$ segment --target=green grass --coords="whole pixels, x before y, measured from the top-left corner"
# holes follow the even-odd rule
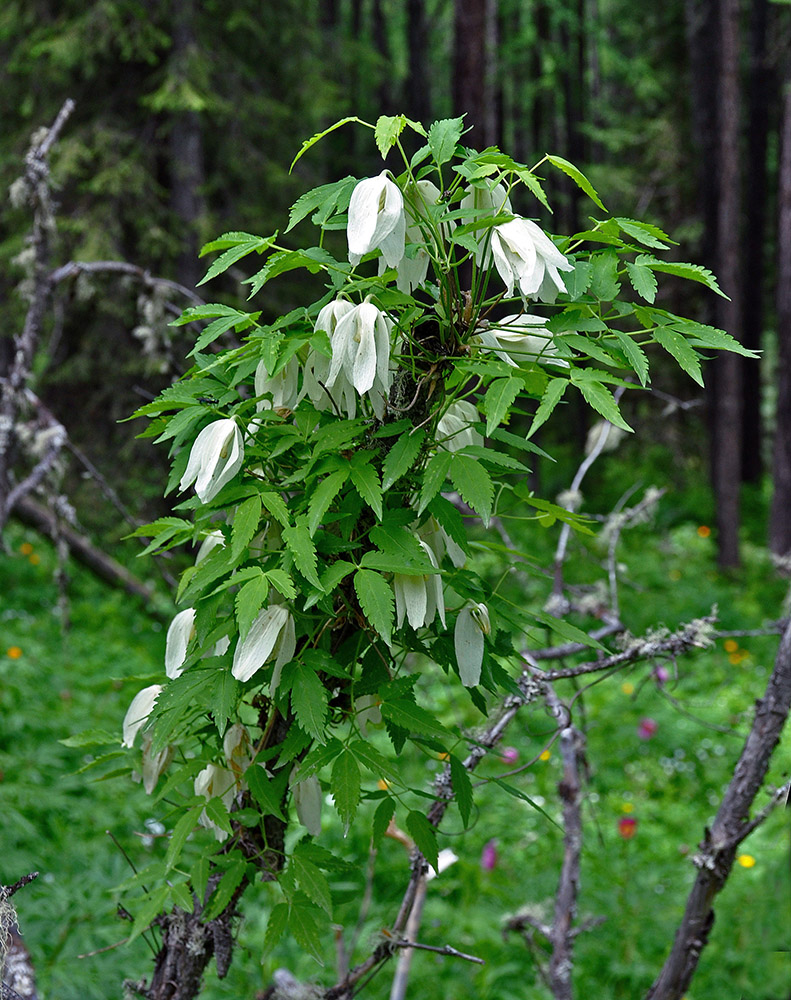
[[[16,897],[22,930],[35,959],[43,1000],[119,996],[123,977],[150,976],[150,954],[141,940],[85,959],[77,956],[113,945],[128,934],[128,924],[116,918],[117,884],[130,874],[127,863],[104,831],[110,830],[137,867],[165,854],[166,840],[144,841],[146,819],[168,820],[164,802],[155,807],[129,776],[96,782],[85,752],[57,742],[92,726],[117,734],[129,700],[138,688],[162,676],[164,631],[128,598],[109,590],[71,566],[71,630],[63,635],[57,616],[52,553],[34,535],[10,532],[11,555],[0,556],[0,583],[4,595],[0,639],[0,799],[3,857],[0,880],[10,882],[34,868],[42,877]],[[662,964],[695,871],[689,859],[711,818],[772,665],[777,638],[738,639],[736,651],[717,645],[680,660],[664,685],[657,684],[650,664],[635,665],[586,691],[575,704],[587,730],[591,776],[587,786],[580,914],[606,918],[602,925],[577,937],[575,982],[578,996],[623,1000],[642,995]],[[430,885],[420,934],[424,943],[453,946],[486,959],[485,967],[420,952],[413,959],[410,996],[545,1000],[547,995],[526,945],[515,935],[503,938],[502,918],[526,905],[550,915],[562,846],[562,833],[538,811],[487,781],[477,788],[473,826],[462,835],[457,811],[451,808],[441,828],[440,847],[452,847],[460,860]],[[716,571],[714,546],[684,495],[663,499],[657,523],[623,534],[622,616],[635,634],[661,623],[671,629],[718,606],[723,628],[752,628],[781,615],[786,585],[777,579],[751,525],[746,534],[744,568],[727,576]],[[717,905],[717,921],[688,1000],[745,996],[755,1000],[783,1000],[791,977],[791,956],[786,950],[791,909],[789,812],[778,809],[742,848],[755,859],[754,867],[737,866]],[[261,962],[261,947],[268,909],[277,891],[260,884],[247,894],[233,967],[224,982],[207,976],[206,1000],[249,998],[270,983],[273,970],[284,965],[301,977],[330,981],[335,960],[332,933],[327,930],[324,971],[287,941]],[[336,923],[354,926],[363,889],[368,840],[365,821],[344,837],[329,801],[323,818],[327,845],[353,866],[333,879]],[[409,869],[403,846],[385,838],[378,853],[371,905],[353,961],[364,957],[393,918]],[[557,820],[558,751],[509,780]],[[540,752],[552,732],[551,722],[539,705],[524,711],[505,738],[524,764]],[[464,692],[429,671],[419,682],[449,722],[471,727],[480,723]],[[512,574],[503,579],[498,557],[481,553],[502,593],[516,601],[541,603],[549,588],[546,579]],[[568,578],[590,582],[600,577],[605,552],[597,540],[573,539]],[[507,522],[516,541],[545,565],[555,543],[557,528],[541,529],[532,521]],[[403,762],[413,782],[426,788],[441,763],[429,757]],[[771,779],[779,783],[789,771],[789,737],[775,753]],[[377,975],[362,996],[388,997],[391,967]],[[494,757],[483,764],[475,780],[496,777],[514,766]],[[481,850],[496,837],[498,862],[493,870],[481,869]],[[636,835],[627,842],[618,833],[618,820],[627,814],[638,820]],[[645,717],[658,724],[652,739],[640,740],[637,728]],[[19,548],[32,543],[37,566]],[[370,818],[376,802],[367,801],[360,810]],[[139,898],[131,895],[123,901],[133,910]]]

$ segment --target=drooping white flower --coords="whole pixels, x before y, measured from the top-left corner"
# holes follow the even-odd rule
[[[332,357],[326,385],[330,391],[334,387],[342,371],[360,395],[367,393],[375,386],[385,394],[389,391],[391,379],[390,368],[390,332],[393,324],[389,318],[371,302],[365,301],[344,314],[337,324],[334,335],[331,339]]]
[[[162,685],[154,684],[143,689],[137,693],[130,704],[123,721],[123,731],[122,746],[131,748],[138,732],[146,723],[158,696],[162,689]]]
[[[214,548],[225,545],[225,538],[221,530],[217,529],[209,532],[203,540],[198,550],[195,561],[197,565],[210,554]]]
[[[327,390],[327,382],[330,370],[331,359],[313,349],[309,354],[304,367],[302,388],[298,397],[298,401],[307,395],[317,410],[328,410],[334,407],[350,419],[355,418],[358,398],[353,386],[343,370],[339,373],[332,390],[331,397]],[[354,308],[354,304],[344,299],[336,299],[321,308],[314,326],[314,331],[324,331],[332,344],[339,320]]]
[[[462,218],[462,222],[470,223],[486,217],[491,217],[503,214],[513,215],[511,203],[507,195],[505,187],[501,182],[491,187],[472,187],[461,201],[459,209],[467,211],[468,215]],[[477,266],[489,267],[491,259],[490,239],[488,231],[476,236],[478,247],[475,257]]]
[[[230,769],[239,779],[250,764],[249,751],[251,747],[251,741],[249,733],[245,726],[240,723],[234,723],[226,732],[223,741],[223,752]]]
[[[457,663],[461,680],[465,686],[472,687],[479,683],[484,649],[484,636],[491,632],[488,610],[484,604],[469,601],[459,612],[454,631],[454,640]]]
[[[418,245],[413,257],[405,254],[397,265],[396,287],[407,295],[426,280],[430,257],[425,245],[425,237],[419,221],[421,203],[426,207],[436,205],[441,197],[441,193],[434,183],[426,178],[417,181],[411,191],[416,206],[408,199],[405,204],[406,218],[406,244]],[[379,262],[379,275],[387,269],[387,261],[382,257]],[[450,227],[443,224],[443,230]]]
[[[405,617],[413,629],[417,629],[432,622],[437,613],[444,627],[446,623],[445,615],[444,598],[441,574],[410,575],[394,573],[393,583],[396,605],[397,628],[402,627]],[[434,568],[438,568],[438,563],[430,547],[423,540],[417,540]]]
[[[354,707],[356,715],[356,722],[363,737],[367,737],[368,733],[367,728],[367,724],[377,725],[381,723],[382,717],[380,708],[381,700],[377,695],[364,695],[357,698],[354,703]]]
[[[194,634],[195,609],[187,608],[176,615],[169,626],[166,639],[165,666],[167,676],[172,679],[179,677],[183,671],[183,665],[186,658],[188,645]]]
[[[446,553],[455,567],[460,568],[465,565],[467,558],[466,553],[450,536],[433,516],[430,516],[419,531],[420,538],[428,544],[435,556],[438,566]]]
[[[291,789],[298,818],[312,836],[318,837],[321,832],[322,793],[319,781],[314,774],[307,778],[292,785]],[[298,767],[295,767],[292,776],[296,773]]]
[[[269,376],[264,361],[259,362],[254,375],[254,387],[255,395],[265,397],[257,402],[256,408],[259,412],[266,409],[272,409],[276,411],[286,410],[293,411],[296,407],[298,399],[298,384],[299,362],[295,354],[275,376]]]
[[[284,605],[271,605],[260,613],[253,622],[247,635],[238,642],[233,658],[232,675],[242,682],[249,680],[264,664],[274,657],[276,658],[271,687],[272,694],[276,690],[282,667],[293,658],[296,647],[295,629],[292,615]]]
[[[237,783],[233,772],[214,763],[209,763],[196,777],[194,781],[194,792],[196,796],[202,796],[208,800],[219,797],[229,812],[232,805]],[[211,820],[204,809],[199,818],[199,823],[206,828],[212,830],[217,840],[221,841],[227,838],[228,833],[212,820]]]
[[[535,296],[546,302],[554,302],[558,292],[567,290],[559,272],[573,270],[573,266],[536,224],[529,220],[517,218],[494,228],[491,240],[491,247],[495,265],[506,286],[507,294],[512,295],[516,283],[523,297]]]
[[[242,436],[236,421],[231,418],[214,421],[201,431],[193,444],[186,469],[180,483],[180,490],[183,491],[194,482],[197,495],[204,504],[210,502],[241,468],[244,460],[244,448]]]
[[[450,451],[457,451],[469,445],[483,446],[484,440],[482,435],[470,425],[477,424],[480,420],[480,416],[475,406],[466,400],[459,400],[451,404],[440,419],[437,426],[437,438],[444,448]]]
[[[504,317],[479,332],[473,339],[483,347],[493,351],[502,360],[515,368],[525,362],[533,362],[567,368],[570,364],[564,359],[559,357],[557,349],[551,335],[546,329],[546,318],[528,314],[521,314]]]
[[[167,769],[174,756],[174,746],[166,746],[157,754],[151,754],[152,740],[151,735],[146,732],[143,736],[142,755],[142,781],[145,792],[150,795],[153,791],[161,774]]]
[[[458,860],[458,857],[449,847],[439,851],[436,870],[430,867],[426,877],[426,881],[430,881],[439,875],[452,865]]]
[[[397,266],[404,255],[406,226],[403,195],[397,185],[387,177],[387,172],[383,171],[379,176],[360,181],[353,190],[349,205],[347,231],[350,262],[355,266],[366,253],[379,248],[389,268]]]

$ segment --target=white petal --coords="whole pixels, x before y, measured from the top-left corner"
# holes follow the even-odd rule
[[[147,733],[143,738],[142,769],[143,786],[146,793],[151,795],[160,776],[169,765],[174,755],[174,747],[168,745],[155,755],[151,754],[152,739]]]
[[[281,605],[272,605],[258,615],[244,639],[238,642],[234,656],[232,674],[235,678],[243,682],[249,680],[264,664],[273,652],[279,635],[289,616],[288,609]]]
[[[479,683],[484,649],[484,638],[481,629],[473,616],[469,606],[465,606],[459,613],[454,630],[454,640],[457,663],[462,683],[469,687],[475,686]]]
[[[126,713],[123,723],[123,738],[122,745],[126,747],[132,747],[137,733],[146,722],[162,689],[162,685],[154,684],[143,689],[135,695]]]
[[[297,814],[299,820],[312,836],[317,837],[321,834],[321,823],[322,793],[318,778],[314,774],[304,780],[296,783],[291,788]]]
[[[189,642],[194,633],[195,608],[188,608],[176,614],[168,629],[166,640],[165,665],[166,674],[169,678],[174,679],[181,675],[183,664],[186,658]]]
[[[358,393],[363,394],[372,388],[376,376],[377,362],[375,328],[379,312],[371,303],[364,302],[357,309],[355,317],[355,338],[358,342],[353,364],[352,382]]]
[[[195,481],[195,490],[202,502],[208,503],[239,470],[243,464],[244,454],[242,436],[235,420],[229,418],[216,421],[204,428],[197,437],[193,445],[186,470],[180,484],[181,491]]]
[[[379,247],[394,233],[401,232],[401,255],[403,255],[404,205],[400,189],[383,172],[378,177],[366,179],[357,184],[350,199],[348,215],[347,235],[350,261],[355,264],[368,252]],[[389,243],[388,248],[391,258],[388,263],[392,267],[398,261],[391,259],[397,247],[398,235],[395,244]]]
[[[214,530],[207,535],[203,540],[199,548],[196,556],[195,563],[197,565],[205,558],[209,555],[214,548],[225,545],[225,538],[221,530]]]
[[[412,576],[401,574],[395,574],[394,579],[400,586],[402,597],[407,619],[413,629],[417,629],[424,625],[426,619],[427,605],[427,598],[426,585],[423,576]]]
[[[276,650],[277,654],[270,686],[270,695],[274,696],[279,684],[282,668],[293,659],[296,648],[295,628],[293,618],[289,612],[287,619],[278,639]]]

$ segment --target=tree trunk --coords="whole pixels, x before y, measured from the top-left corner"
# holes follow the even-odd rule
[[[498,131],[494,85],[495,81],[495,53],[491,38],[496,35],[497,0],[456,0],[454,26],[453,91],[454,115],[466,114],[465,123],[475,129],[468,141],[473,147],[481,149],[497,141]]]
[[[201,119],[197,112],[188,110],[175,111],[172,119],[169,145],[170,167],[171,207],[180,223],[180,251],[176,264],[176,276],[179,283],[193,289],[202,276],[203,268],[198,259],[199,237],[197,222],[205,209],[202,192],[205,177]],[[189,59],[193,58],[198,46],[195,31],[195,10],[193,0],[175,0],[173,7],[172,46],[171,57],[174,75],[187,76]]]
[[[428,124],[431,119],[431,95],[428,68],[428,28],[425,5],[425,0],[408,0],[407,11],[407,43],[409,66],[408,76],[406,84],[406,113],[415,120]]]
[[[746,174],[750,179],[750,197],[746,199],[743,274],[743,344],[751,350],[760,350],[764,320],[764,294],[767,176],[767,144],[770,102],[773,90],[766,46],[768,0],[753,0],[750,13],[750,47]],[[743,358],[742,477],[745,482],[758,483],[762,476],[761,363]]]
[[[777,308],[778,366],[777,384],[778,391],[773,459],[773,482],[774,488],[770,516],[769,547],[774,554],[785,556],[791,552],[791,80],[786,85],[781,126],[781,148],[778,183]]]
[[[723,289],[730,299],[718,301],[717,320],[719,325],[738,340],[742,340],[741,319],[740,175],[739,152],[740,126],[739,72],[739,0],[722,0],[719,9],[720,64],[718,89],[719,179],[717,225],[717,270]],[[718,533],[718,560],[721,567],[733,567],[739,564],[741,457],[742,368],[740,356],[725,352],[714,361],[712,367],[713,424],[712,429],[712,469]]]

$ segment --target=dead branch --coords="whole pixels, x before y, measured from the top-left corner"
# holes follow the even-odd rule
[[[133,277],[151,290],[157,287],[169,289],[197,306],[204,304],[204,300],[191,289],[172,280],[153,275],[147,270],[131,263],[120,261],[70,261],[51,272],[47,279],[51,289],[63,281],[84,274],[118,274]],[[177,314],[181,313],[181,309],[175,309]]]
[[[657,979],[646,995],[646,1000],[678,1000],[687,990],[697,967],[702,950],[707,945],[714,919],[714,898],[724,886],[731,871],[738,847],[763,817],[760,813],[751,822],[749,812],[767,771],[771,756],[779,740],[791,706],[791,624],[784,633],[763,699],[757,702],[754,720],[731,779],[711,828],[706,830],[693,861],[698,869],[697,877],[688,897],[685,911],[676,934],[672,949]],[[775,803],[781,800],[777,792]]]

